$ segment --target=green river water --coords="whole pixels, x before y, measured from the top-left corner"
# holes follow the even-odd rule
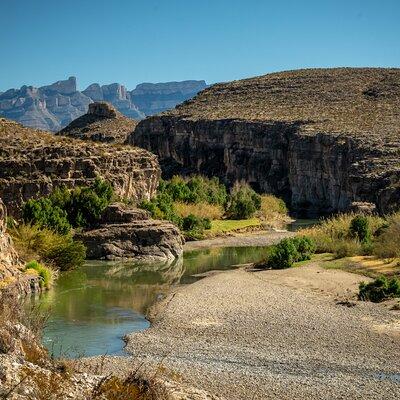
[[[128,333],[145,329],[150,325],[145,317],[146,311],[158,299],[165,295],[173,285],[188,284],[200,279],[197,275],[212,270],[233,269],[235,265],[259,261],[264,257],[266,247],[227,247],[185,252],[184,257],[172,263],[159,263],[145,264],[98,261],[88,262],[81,268],[60,274],[55,286],[49,291],[32,300],[44,312],[48,312],[50,316],[44,331],[43,343],[55,357],[70,357],[91,356],[104,354],[113,355],[124,355],[123,336]]]

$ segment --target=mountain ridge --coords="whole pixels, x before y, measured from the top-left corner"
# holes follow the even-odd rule
[[[148,83],[138,84],[136,88],[130,91],[122,84],[114,83],[107,85],[101,85],[97,83],[90,84],[87,88],[81,91],[77,89],[77,78],[72,76],[67,79],[58,81],[52,84],[39,87],[24,85],[19,89],[9,89],[0,93],[0,117],[8,118],[31,128],[56,132],[87,112],[89,104],[98,101],[105,101],[110,103],[120,112],[129,118],[139,120],[151,115],[167,110],[188,99],[196,94],[207,86],[205,81],[193,81],[169,82],[152,84]]]

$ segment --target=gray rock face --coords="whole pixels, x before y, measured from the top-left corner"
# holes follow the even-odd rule
[[[195,95],[199,91],[206,87],[205,81],[190,81],[155,84],[139,84],[136,89],[130,92],[123,85],[116,83],[101,86],[96,83],[89,85],[83,92],[77,91],[76,77],[71,77],[66,80],[57,82],[53,84],[37,88],[30,86],[23,86],[19,89],[12,89],[0,94],[0,116],[17,121],[26,126],[47,131],[58,131],[66,126],[72,121],[86,113],[91,102],[105,101],[110,103],[122,114],[133,119],[143,119],[147,115],[151,115],[171,108]]]
[[[145,150],[128,146],[102,144],[61,137],[23,127],[15,122],[6,120],[0,118],[0,196],[7,206],[9,213],[15,217],[19,217],[21,210],[21,205],[29,199],[47,195],[53,191],[55,187],[63,185],[70,187],[90,185],[97,176],[102,178],[112,184],[117,195],[121,197],[138,201],[151,198],[156,192],[160,175],[160,171],[156,156]]]
[[[130,259],[152,261],[171,260],[181,256],[183,253],[183,246],[184,240],[178,228],[174,225],[166,221],[151,220],[146,211],[137,209],[127,208],[121,204],[113,204],[106,211],[102,221],[102,225],[97,229],[91,230],[78,235],[77,238],[82,241],[87,247],[87,257],[91,259],[106,259],[110,260],[121,259]]]
[[[154,115],[169,109],[173,108],[177,105],[193,97],[200,91],[206,88],[208,86],[204,80],[197,81],[193,80],[192,81],[174,82],[151,84],[153,83],[143,83],[138,85],[134,90],[130,92],[131,99],[146,116]]]
[[[300,215],[313,216],[348,210],[353,202],[367,202],[375,204],[380,212],[387,213],[400,209],[400,69],[347,69],[334,69],[290,71],[213,86],[203,91],[193,99],[159,116],[150,117],[139,123],[128,142],[147,149],[158,155],[164,175],[199,173],[211,176],[217,176],[230,185],[239,180],[247,180],[257,191],[276,194],[281,197]]]

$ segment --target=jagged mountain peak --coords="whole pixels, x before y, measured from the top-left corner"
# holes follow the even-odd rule
[[[5,117],[19,122],[28,127],[51,131],[59,131],[77,118],[85,114],[88,110],[89,104],[100,101],[105,101],[110,103],[120,112],[128,118],[139,120],[151,115],[173,108],[178,104],[192,97],[207,86],[204,81],[188,81],[138,85],[136,89],[130,91],[123,85],[119,83],[104,85],[97,83],[90,84],[84,91],[77,90],[77,78],[72,76],[65,80],[60,80],[52,84],[39,87],[24,85],[19,89],[10,89],[0,94],[0,117]]]

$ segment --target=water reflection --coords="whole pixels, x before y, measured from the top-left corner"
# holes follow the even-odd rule
[[[149,324],[144,316],[149,308],[157,299],[166,294],[172,285],[191,283],[198,279],[197,275],[212,270],[223,270],[233,268],[239,264],[255,262],[263,258],[266,248],[262,247],[238,247],[236,248],[219,248],[193,251],[185,253],[184,257],[173,262],[144,264],[140,263],[102,262],[104,261],[89,262],[82,268],[61,274],[54,288],[35,299],[43,311],[50,310],[50,318],[44,333],[44,343],[55,356],[75,357],[84,355],[89,356],[103,354],[124,354],[122,337],[127,333],[145,329]]]

